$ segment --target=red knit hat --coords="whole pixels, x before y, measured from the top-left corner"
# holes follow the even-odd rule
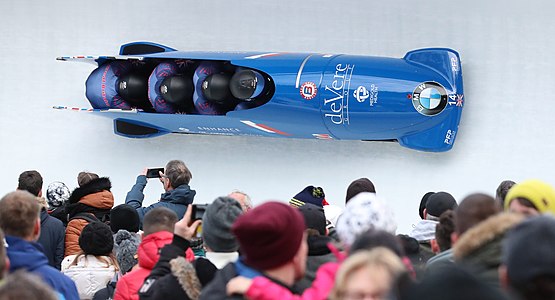
[[[281,266],[291,260],[300,248],[305,228],[304,218],[298,210],[284,203],[271,201],[256,207],[238,218],[232,227],[232,231],[236,236],[239,242],[241,251],[244,256],[245,263],[250,266],[260,270],[266,270]]]

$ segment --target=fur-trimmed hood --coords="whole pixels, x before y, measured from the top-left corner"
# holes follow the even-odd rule
[[[97,178],[92,180],[86,184],[82,186],[75,189],[71,194],[68,201],[70,203],[75,203],[79,202],[81,198],[83,198],[88,195],[104,191],[110,192],[111,186],[112,188],[109,178],[105,177],[100,177],[102,178]]]
[[[455,244],[453,248],[453,253],[456,260],[462,259],[472,254],[489,243],[498,239],[502,239],[507,231],[525,219],[525,217],[519,214],[511,213],[500,213],[489,218],[474,227],[471,228],[463,234]]]
[[[197,276],[194,266],[183,257],[178,257],[170,261],[172,275],[176,278],[184,292],[187,294],[188,298],[194,300],[199,299],[202,286]]]

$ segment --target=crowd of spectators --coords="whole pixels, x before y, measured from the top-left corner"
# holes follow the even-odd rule
[[[125,198],[125,203],[116,206],[110,179],[91,172],[80,172],[77,176],[77,187],[72,192],[63,182],[51,182],[43,195],[43,179],[38,171],[22,171],[15,191],[7,192],[0,201],[0,299],[164,299],[318,299],[499,299],[528,300],[555,299],[555,189],[544,181],[530,180],[516,183],[509,180],[500,183],[494,196],[477,192],[458,200],[445,190],[415,196],[415,201],[421,198],[419,208],[415,213],[421,219],[410,232],[400,233],[392,210],[369,178],[355,179],[347,188],[344,202],[326,198],[323,187],[310,186],[295,192],[288,202],[269,200],[255,206],[247,193],[237,190],[225,192],[205,206],[195,203],[195,192],[189,185],[193,174],[181,160],[172,160],[153,178],[147,178],[147,168],[141,172]],[[158,202],[145,207],[143,189],[152,180],[160,181],[163,191]]]

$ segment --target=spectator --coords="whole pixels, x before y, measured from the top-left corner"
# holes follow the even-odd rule
[[[111,189],[111,183],[108,177],[99,177],[95,173],[80,172],[78,178],[79,187],[73,191],[66,205],[66,211],[69,221],[66,229],[65,246],[65,256],[78,254],[82,250],[79,246],[79,237],[84,227],[91,222],[96,221],[100,221],[105,223],[109,222],[110,211],[114,204],[114,198]]]
[[[85,226],[79,238],[79,244],[82,251],[76,255],[71,255],[65,258],[62,264],[62,272],[75,281],[80,299],[92,299],[93,295],[99,290],[105,287],[106,285],[114,276],[119,270],[119,266],[113,252],[113,247],[114,243],[112,234],[109,226],[101,222],[95,221]]]
[[[178,219],[174,211],[164,207],[159,207],[149,211],[145,216],[143,221],[143,239],[139,246],[138,253],[138,267],[126,274],[117,282],[115,295],[113,299],[118,300],[139,299],[138,291],[145,279],[150,273],[159,259],[160,255],[160,250],[166,245],[171,243],[173,237],[174,227]],[[189,249],[189,258],[192,259],[192,253]]]
[[[316,272],[321,265],[328,262],[336,261],[336,258],[328,246],[328,243],[332,243],[333,241],[328,235],[328,230],[326,227],[326,219],[323,208],[308,203],[298,208],[303,216],[306,226],[308,250],[308,254],[305,274],[303,278],[296,282],[295,286],[298,291],[301,292],[311,286],[316,276]]]
[[[389,292],[396,278],[406,271],[405,267],[399,257],[386,248],[379,247],[369,251],[362,251],[349,256],[341,266],[337,272],[334,285],[329,298],[330,300],[353,299],[363,299],[367,298],[374,299],[385,299]]]
[[[67,219],[67,215],[65,211],[65,205],[69,198],[71,194],[70,190],[64,183],[56,181],[49,184],[47,190],[46,198],[48,203],[48,212],[51,216],[56,218],[60,220],[64,225],[64,227],[67,226],[68,221]]]
[[[503,286],[516,294],[519,299],[528,300],[550,300],[555,298],[555,255],[552,253],[555,246],[555,219],[550,215],[545,215],[527,219],[508,232],[507,236],[503,242],[503,263],[499,271],[500,279]]]
[[[40,219],[41,223],[41,230],[38,243],[42,245],[44,254],[47,256],[49,264],[59,270],[60,270],[60,264],[64,257],[64,251],[65,227],[61,221],[49,215],[43,201],[38,201],[41,205]],[[35,199],[41,199],[42,195],[42,188],[43,180],[41,175],[36,171],[24,171],[19,177],[18,190],[26,190],[38,198]]]
[[[515,185],[509,190],[505,199],[505,204],[504,208],[509,211],[523,214],[526,216],[533,216],[548,212],[548,213],[555,214],[555,191],[551,185],[539,180],[528,180]]]
[[[307,186],[300,192],[293,197],[289,202],[290,205],[298,208],[306,203],[310,203],[322,207],[328,204],[325,199],[325,195],[324,191],[321,187]]]
[[[10,273],[20,269],[24,269],[39,276],[49,285],[55,290],[60,293],[68,300],[75,300],[79,299],[78,293],[74,282],[54,268],[48,265],[48,260],[44,253],[40,251],[41,247],[36,241],[40,233],[40,208],[33,195],[25,191],[15,191],[4,196],[0,202],[0,227],[6,235],[5,239],[7,244],[7,252],[10,262]]]
[[[414,286],[401,290],[399,300],[419,300],[423,299],[430,300],[443,300],[447,299],[452,300],[505,300],[506,298],[499,292],[482,282],[467,271],[458,267],[451,268],[442,268],[437,272],[425,277],[422,282]]]
[[[488,195],[477,193],[466,197],[455,211],[455,233],[451,236],[454,243],[452,254],[452,258],[446,255],[444,259],[449,260],[453,258],[455,262],[462,265],[471,270],[476,277],[489,284],[493,287],[499,288],[497,269],[500,263],[501,247],[501,240],[507,230],[522,219],[509,215],[504,215],[496,216],[500,210],[498,203],[495,199]]]
[[[247,194],[243,192],[238,190],[234,190],[227,196],[236,200],[240,203],[243,210],[243,212],[247,212],[253,208],[251,197]]]
[[[503,209],[504,205],[504,201],[508,192],[516,183],[513,181],[509,180],[505,180],[500,183],[496,190],[496,200],[500,205]]]
[[[336,229],[343,245],[347,251],[360,233],[370,229],[380,229],[388,232],[394,234],[396,230],[397,226],[395,221],[393,212],[382,199],[377,197],[375,193],[368,193],[360,193],[356,196],[352,198],[346,206],[344,211],[338,221]]]
[[[216,267],[205,258],[197,258],[184,256],[184,251],[190,252],[190,243],[189,242],[196,233],[198,227],[202,221],[197,219],[191,223],[192,205],[189,205],[183,218],[175,224],[173,239],[171,243],[164,246],[161,251],[159,260],[139,291],[140,299],[148,300],[153,299],[198,299],[202,288],[206,286],[213,278],[217,270]]]
[[[161,195],[160,201],[147,207],[142,207],[144,196],[143,191],[147,183],[146,173],[148,169],[145,168],[141,174],[137,178],[135,184],[126,196],[125,204],[129,204],[137,210],[141,223],[146,213],[151,210],[157,207],[166,207],[172,210],[177,214],[178,218],[182,218],[189,204],[193,202],[196,192],[189,187],[189,183],[192,178],[192,174],[184,163],[179,160],[172,160],[166,164],[165,171],[161,176],[160,181],[162,182],[165,193]]]
[[[23,270],[19,270],[4,280],[0,286],[0,300],[51,300],[64,299],[58,297],[51,287],[45,284],[43,280],[38,276]]]
[[[421,212],[424,219],[417,223],[414,229],[409,234],[410,237],[414,238],[418,241],[420,246],[419,252],[423,259],[423,263],[416,267],[420,268],[424,266],[429,259],[435,255],[431,248],[431,242],[435,237],[436,226],[439,220],[439,216],[444,212],[449,209],[453,210],[457,207],[457,203],[453,196],[446,192],[439,192],[432,194],[425,200],[425,195],[421,202],[426,202],[426,208]]]
[[[362,192],[376,193],[374,185],[368,178],[360,178],[351,182],[347,189],[345,203],[346,204],[348,203],[350,199]]]
[[[43,179],[39,172],[35,170],[31,170],[29,171],[25,171],[20,174],[18,181],[18,185],[17,190],[22,190],[27,191],[37,197],[42,197],[42,193]]]
[[[229,263],[234,263],[237,259],[239,255],[238,251],[239,245],[236,238],[231,232],[231,228],[236,220],[243,212],[238,201],[229,197],[218,197],[207,208],[202,219],[202,236],[206,250],[206,257],[216,268],[221,269]]]
[[[232,232],[236,235],[244,256],[234,264],[229,264],[218,272],[213,280],[203,289],[200,299],[230,299],[226,292],[226,285],[233,278],[238,275],[250,278],[257,276],[262,276],[270,282],[279,282],[284,287],[291,288],[296,280],[304,277],[308,248],[304,231],[305,226],[303,218],[299,211],[282,203],[273,201],[264,203],[238,218],[232,228]],[[272,290],[265,290],[269,294],[273,294]],[[245,295],[249,298],[254,295]]]
[[[140,221],[138,213],[136,209],[131,206],[127,204],[121,204],[114,207],[110,212],[110,228],[115,235],[119,230],[125,230],[131,233],[137,233],[140,228]]]
[[[452,251],[452,236],[455,232],[455,222],[454,220],[455,216],[453,210],[446,210],[440,217],[439,223],[436,226],[435,240],[432,240],[432,251],[437,254],[426,262],[426,269],[429,271],[438,267],[445,266],[445,265],[449,266],[454,263]],[[462,202],[459,208],[464,204]]]
[[[465,267],[471,271],[477,278],[491,286],[500,289],[498,274],[498,268],[501,264],[501,243],[507,231],[523,221],[524,215],[509,213],[503,213],[494,215],[470,228],[457,239],[453,248],[453,255],[456,263]],[[458,214],[456,214],[456,232],[459,228]],[[492,197],[491,201],[496,201]]]
[[[328,299],[330,293],[334,285],[337,270],[343,265],[337,262],[330,262],[321,266],[317,272],[316,278],[311,287],[305,290],[301,296],[292,294],[291,291],[262,277],[256,277],[252,280],[244,277],[237,277],[231,280],[228,284],[228,294],[234,292],[246,294],[251,300],[273,300],[296,299],[308,299],[313,300],[322,299]],[[370,229],[359,234],[351,246],[349,254],[354,255],[367,252],[378,248],[390,250],[397,256],[397,260],[401,259],[405,270],[410,270],[406,274],[408,281],[412,281],[410,276],[414,277],[414,272],[411,265],[404,256],[399,240],[392,234],[382,230]],[[346,258],[339,254],[339,260],[342,261]]]
[[[424,214],[424,210],[426,209],[426,205],[430,196],[436,193],[434,192],[426,192],[428,193],[424,194],[421,200],[419,207],[419,215],[422,220],[425,220],[426,218]]]

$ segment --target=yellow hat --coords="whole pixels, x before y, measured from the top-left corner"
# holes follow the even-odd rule
[[[506,211],[509,208],[511,201],[517,198],[524,198],[533,203],[533,204],[540,213],[549,212],[555,214],[555,189],[550,185],[540,180],[533,179],[524,181],[513,186],[506,195],[504,204]]]

